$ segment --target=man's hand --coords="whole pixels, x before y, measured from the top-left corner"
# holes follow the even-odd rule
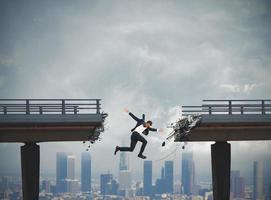
[[[126,108],[122,109],[125,111],[123,112],[129,113],[129,110]]]
[[[163,128],[159,128],[159,132],[164,132],[164,129]]]

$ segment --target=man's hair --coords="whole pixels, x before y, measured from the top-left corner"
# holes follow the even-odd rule
[[[149,123],[152,127],[152,121],[149,120],[145,123]]]

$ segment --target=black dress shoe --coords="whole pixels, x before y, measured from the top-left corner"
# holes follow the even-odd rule
[[[115,156],[116,154],[119,150],[119,148],[120,147],[116,146],[114,153]]]
[[[145,158],[147,157],[141,154],[139,154],[138,157],[143,159],[147,159]]]

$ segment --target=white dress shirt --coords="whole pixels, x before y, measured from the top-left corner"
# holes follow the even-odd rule
[[[142,134],[147,127],[144,127],[143,124],[139,126],[133,131],[140,133],[138,134]],[[144,135],[144,134],[143,133],[143,135]]]
[[[144,127],[143,124],[139,126],[133,131],[137,132],[146,139],[146,135],[144,134],[143,133],[145,129],[146,131],[147,127]],[[157,133],[159,130],[160,129],[157,129]]]

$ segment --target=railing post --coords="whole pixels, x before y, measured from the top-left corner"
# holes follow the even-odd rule
[[[263,99],[261,105],[262,109],[262,113],[264,116],[265,112],[265,101]]]
[[[243,105],[241,105],[240,110],[240,111],[243,116],[244,110],[244,109]]]
[[[100,114],[100,100],[98,98],[96,101],[96,110],[97,108],[96,113],[99,114]]]
[[[233,101],[229,100],[229,113],[231,116],[232,112],[232,102]]]
[[[62,100],[62,113],[64,116],[65,112],[65,100]]]
[[[74,106],[74,114],[77,114],[78,112],[77,106]]]
[[[209,115],[213,114],[212,113],[212,107],[210,106],[208,106]]]
[[[43,114],[42,106],[39,106],[39,114]]]
[[[30,104],[28,98],[26,101],[26,114],[30,114]]]
[[[7,107],[5,105],[3,108],[3,112],[6,116],[7,112]]]

